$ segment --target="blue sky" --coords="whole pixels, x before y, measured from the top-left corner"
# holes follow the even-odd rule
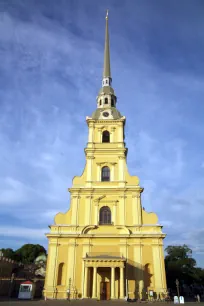
[[[128,148],[128,166],[130,174],[139,176],[141,186],[145,188],[143,195],[143,205],[147,211],[156,212],[166,234],[165,245],[187,243],[193,250],[193,254],[199,266],[204,266],[204,186],[204,143],[203,139],[204,127],[204,58],[204,2],[197,0],[153,0],[124,1],[120,0],[105,1],[83,0],[52,0],[0,0],[0,209],[0,247],[11,247],[15,249],[25,243],[40,243],[47,247],[47,240],[43,233],[48,232],[48,225],[53,223],[53,216],[60,211],[65,212],[69,206],[69,195],[66,189],[71,186],[73,176],[81,174],[85,164],[84,150],[88,135],[85,117],[93,112],[96,107],[96,97],[101,85],[103,58],[105,23],[105,11],[109,7],[111,58],[113,84],[118,100],[118,108],[127,119],[126,130],[126,144]]]

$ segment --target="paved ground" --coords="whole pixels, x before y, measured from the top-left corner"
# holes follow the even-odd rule
[[[65,300],[59,301],[61,300],[46,300],[48,301],[40,300],[29,301],[19,300],[2,300],[1,298],[0,302],[0,306],[42,306],[68,306],[66,305],[75,306],[115,306],[117,305],[122,306],[126,306],[130,305],[139,304],[140,306],[145,305],[147,306],[153,304],[152,306],[165,306],[169,305],[173,306],[173,302],[167,303],[160,302],[146,303],[128,303],[125,301],[103,301],[83,300],[72,301],[70,302]],[[192,302],[184,303],[189,305],[187,306],[198,306],[198,303]],[[204,302],[200,303],[199,302],[199,306],[204,306]]]

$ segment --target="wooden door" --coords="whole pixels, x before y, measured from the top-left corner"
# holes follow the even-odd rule
[[[106,282],[106,300],[109,300],[110,298],[110,282]]]
[[[100,299],[103,300],[109,300],[110,298],[110,283],[108,282],[101,282],[100,285]]]

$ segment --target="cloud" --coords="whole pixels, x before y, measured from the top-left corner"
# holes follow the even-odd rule
[[[24,238],[28,238],[31,240],[35,240],[40,239],[40,241],[43,237],[43,236],[47,230],[46,228],[42,229],[30,228],[18,227],[14,227],[10,226],[8,227],[0,227],[0,234],[3,236],[11,237]]]

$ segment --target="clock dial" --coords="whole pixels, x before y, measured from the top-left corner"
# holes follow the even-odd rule
[[[103,116],[106,117],[110,116],[109,115],[109,113],[107,112],[103,112]]]

